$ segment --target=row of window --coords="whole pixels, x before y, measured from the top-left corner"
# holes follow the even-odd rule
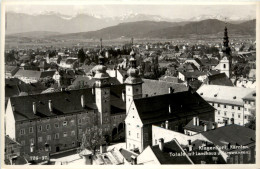
[[[43,142],[43,138],[41,135],[39,138],[38,136],[38,140],[39,144],[41,142]],[[55,139],[59,139],[59,135],[60,137],[59,133],[55,133],[54,138]],[[51,135],[47,135],[46,138],[47,141],[51,141]],[[63,132],[63,137],[67,137],[68,136],[68,132]],[[31,138],[30,141],[30,143],[34,144],[34,138]],[[75,136],[75,131],[71,131],[71,136]]]
[[[220,107],[220,104],[218,103],[212,103],[211,104],[214,108],[215,104],[217,107]],[[231,106],[230,105],[231,109],[235,109],[235,106]],[[227,104],[226,106],[224,103],[223,108],[227,108]],[[237,109],[238,110],[240,110],[242,108],[238,106]]]
[[[25,129],[21,129],[20,131],[20,135],[22,135],[26,134]],[[38,125],[40,126],[37,126],[38,132],[41,132],[43,128],[42,129],[42,125]],[[67,121],[63,121],[62,126],[66,127],[68,124],[68,122]],[[33,133],[34,132],[33,127],[29,127],[29,133]],[[47,124],[46,126],[46,130],[50,130],[51,128],[50,124]],[[59,123],[56,123],[54,124],[55,128],[59,128]],[[82,124],[82,119],[78,119],[78,124]],[[72,125],[76,122],[72,119],[71,121]]]
[[[218,111],[218,115],[221,115],[221,111],[219,109]],[[227,112],[225,111],[223,115],[226,116],[227,116]],[[233,112],[232,114],[232,118],[236,117],[235,116]],[[239,113],[237,117],[240,118],[241,118],[241,115]],[[246,117],[246,116],[245,115],[245,117]]]
[[[245,101],[245,104],[248,104],[255,105],[255,101]]]

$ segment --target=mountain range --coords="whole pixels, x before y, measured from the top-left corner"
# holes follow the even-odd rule
[[[29,14],[12,12],[6,12],[6,34],[10,34],[28,32],[38,31],[51,32],[56,32],[64,34],[67,33],[72,33],[93,31],[100,30],[100,29],[118,25],[118,24],[123,23],[143,21],[170,22],[175,22],[175,25],[183,25],[189,22],[199,21],[209,19],[216,19],[224,21],[225,17],[221,15],[214,15],[210,16],[208,15],[204,15],[193,17],[189,19],[175,18],[175,19],[163,17],[158,15],[150,15],[135,13],[128,13],[121,16],[111,17],[96,15],[85,13],[81,13],[71,16],[66,15],[55,12],[46,12],[38,14],[33,15]],[[242,17],[230,17],[226,19],[229,23],[241,23],[247,20],[252,20],[253,18],[249,16]]]

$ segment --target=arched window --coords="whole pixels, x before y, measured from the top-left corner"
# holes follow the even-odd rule
[[[223,64],[223,68],[226,68],[226,64]]]

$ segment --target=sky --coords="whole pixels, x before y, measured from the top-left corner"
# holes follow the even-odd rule
[[[6,5],[6,11],[18,12],[23,13],[32,14],[36,14],[48,12],[52,11],[53,12],[57,12],[62,14],[71,16],[75,15],[79,13],[86,13],[96,15],[100,15],[104,16],[109,17],[121,16],[126,14],[133,13],[153,15],[159,15],[163,17],[170,18],[178,18],[187,19],[198,16],[205,15],[220,15],[228,17],[243,17],[248,16],[255,19],[256,13],[256,5]]]

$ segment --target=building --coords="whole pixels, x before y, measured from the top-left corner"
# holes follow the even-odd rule
[[[248,118],[249,114],[245,112],[245,103],[243,100],[244,96],[245,97],[256,90],[253,89],[236,87],[228,86],[213,85],[209,85],[203,84],[197,91],[198,94],[202,97],[216,109],[215,112],[215,122],[219,123],[234,124],[242,125],[242,126],[248,123]]]
[[[184,92],[171,93],[163,95],[134,99],[127,110],[127,116],[125,120],[126,128],[126,146],[128,150],[134,149],[138,149],[141,153],[148,145],[152,145],[152,125],[164,125],[177,131],[183,132],[183,128],[194,116],[198,116],[202,119],[207,120],[214,121],[214,108],[205,101],[197,94],[188,91]]]
[[[10,78],[14,76],[19,69],[19,67],[17,66],[13,66],[5,65],[5,78]]]
[[[40,94],[16,97],[11,97],[8,102],[5,115],[6,125],[6,133],[9,137],[18,141],[22,145],[21,152],[27,154],[31,152],[31,148],[34,147],[35,151],[44,152],[45,144],[49,144],[50,152],[52,153],[78,147],[80,145],[82,134],[89,128],[95,126],[102,128],[104,134],[108,140],[113,140],[119,132],[124,132],[124,120],[126,116],[125,100],[122,96],[122,94],[125,89],[125,85],[116,85],[110,86],[109,77],[106,72],[106,68],[103,64],[102,56],[100,56],[100,65],[97,65],[97,71],[94,78],[96,79],[95,87],[91,88],[76,90],[63,90],[60,92]]]
[[[205,79],[204,83],[208,84],[209,85],[215,85],[230,86],[234,86],[232,82],[227,76],[225,73],[217,73],[219,74],[207,75],[209,76]]]
[[[30,70],[25,70],[19,69],[21,70],[18,70],[16,74],[15,73],[14,77],[19,79],[26,83],[35,83],[39,81],[41,79],[47,77],[53,77],[53,76],[55,72],[56,71],[43,71],[45,72]]]

